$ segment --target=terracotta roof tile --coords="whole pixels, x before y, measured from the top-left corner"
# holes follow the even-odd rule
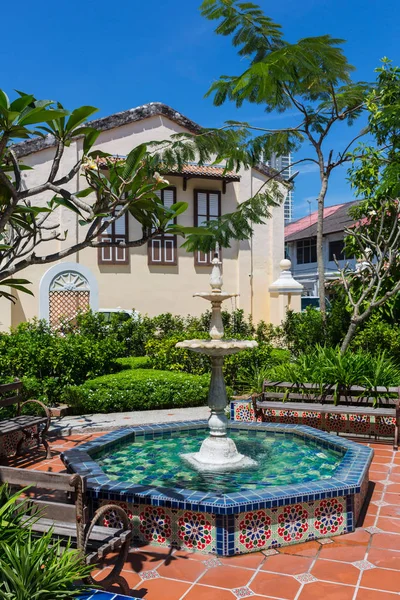
[[[186,175],[190,177],[195,177],[197,176],[202,177],[219,178],[231,181],[240,181],[240,176],[237,172],[231,171],[224,171],[224,167],[221,165],[208,165],[186,164],[179,170],[178,168],[170,170],[167,175]],[[124,161],[125,157],[117,156],[113,156],[111,157],[100,157],[96,158],[96,162],[100,167],[106,167],[109,162],[113,162]]]

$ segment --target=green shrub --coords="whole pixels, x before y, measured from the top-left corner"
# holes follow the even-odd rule
[[[209,382],[209,375],[199,376],[182,373],[141,369],[133,369],[131,370],[124,370],[116,374],[99,377],[80,386],[69,386],[64,391],[63,398],[76,412],[81,414],[92,413],[123,412],[125,411],[185,407],[205,405],[207,401]],[[233,393],[228,389],[229,394]]]
[[[364,351],[374,354],[386,351],[400,365],[400,326],[396,324],[390,324],[382,320],[379,315],[373,315],[362,329],[356,335],[352,343],[352,347],[357,350]]]
[[[151,363],[149,357],[145,356],[134,356],[132,357],[124,357],[116,359],[116,364],[119,365],[121,370],[142,369],[151,368]]]
[[[34,320],[27,323],[23,323],[9,333],[0,335],[0,372],[3,376],[18,377],[23,379],[27,388],[26,392],[42,399],[51,405],[58,402],[64,386],[70,384],[81,384],[87,379],[116,370],[115,358],[123,354],[123,348],[120,342],[114,336],[110,335],[105,342],[79,333],[68,333],[63,336],[51,330],[50,326],[43,321]]]
[[[360,385],[372,390],[378,386],[398,386],[400,382],[400,370],[396,364],[385,352],[373,355],[363,351],[356,352],[351,350],[342,355],[339,347],[333,348],[317,346],[314,350],[300,355],[292,362],[282,363],[271,370],[271,380],[286,381],[298,383],[315,383],[320,385],[329,384],[338,387],[346,387],[354,385]]]
[[[155,369],[169,371],[178,371],[196,375],[201,375],[210,372],[210,361],[207,356],[184,349],[179,349],[175,347],[178,342],[188,339],[186,332],[181,333],[162,338],[153,338],[146,343],[146,353],[149,359],[151,367]],[[192,332],[190,339],[209,339],[208,335],[202,332]]]
[[[0,570],[1,574],[0,587],[0,600],[64,600],[78,596],[82,590],[81,580],[89,575],[91,568],[85,565],[82,555],[76,550],[72,550],[68,542],[61,547],[61,542],[52,540],[52,529],[39,538],[31,531],[29,518],[26,522],[24,508],[27,504],[27,499],[18,504],[18,512],[15,505],[20,501],[21,492],[11,495],[7,486],[3,484],[0,488]]]

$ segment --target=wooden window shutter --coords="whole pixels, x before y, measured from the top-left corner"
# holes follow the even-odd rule
[[[129,249],[117,246],[118,242],[127,242],[129,239],[129,214],[127,211],[122,217],[110,224],[100,237],[98,240],[115,244],[114,246],[104,247],[100,247],[98,250],[98,265],[125,265],[129,264]],[[122,207],[117,207],[118,212]]]
[[[148,264],[151,265],[173,266],[178,264],[177,247],[177,239],[176,235],[168,234],[163,234],[149,240],[148,245]],[[169,207],[176,203],[176,187],[170,187],[158,191],[157,194],[164,206]]]
[[[208,221],[217,220],[221,215],[221,193],[218,191],[211,191],[195,190],[194,195],[194,226],[200,226]],[[207,254],[197,250],[194,254],[195,266],[210,266],[216,251],[211,251]]]

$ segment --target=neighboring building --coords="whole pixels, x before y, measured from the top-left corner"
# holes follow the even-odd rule
[[[285,180],[288,180],[292,175],[292,157],[290,153],[289,154],[280,156],[273,154],[266,164],[280,173]],[[291,188],[287,194],[284,205],[284,213],[285,225],[289,224],[293,218],[293,192]]]
[[[304,295],[311,296],[319,296],[316,243],[317,227],[317,210],[309,215],[289,224],[285,228],[286,254],[292,263],[293,275],[296,280],[304,285]],[[323,247],[326,279],[334,279],[337,274],[337,268],[334,258],[334,255],[342,268],[346,263],[355,268],[355,259],[345,259],[343,252],[344,238],[344,229],[354,223],[347,211],[356,201],[324,208],[324,236]]]
[[[163,235],[138,248],[87,248],[61,262],[32,266],[17,275],[31,280],[34,297],[18,293],[16,305],[0,300],[1,329],[35,317],[46,318],[56,326],[61,316],[68,316],[88,307],[110,309],[133,309],[152,316],[164,312],[179,314],[199,314],[207,308],[200,298],[193,298],[193,293],[209,289],[210,263],[212,257],[201,253],[190,254],[180,247],[180,240],[173,236]],[[279,275],[279,263],[284,255],[284,209],[282,204],[272,210],[272,218],[262,225],[255,225],[253,239],[240,242],[234,240],[231,247],[222,251],[224,287],[227,291],[240,294],[238,298],[225,303],[225,309],[240,307],[256,321],[262,320],[275,322],[274,315],[270,313],[269,286]],[[167,176],[171,185],[160,194],[165,205],[178,201],[187,201],[190,208],[177,219],[183,224],[190,226],[232,211],[261,187],[276,172],[264,165],[238,172],[224,172],[223,166],[187,164],[180,172],[174,172]],[[160,103],[153,103],[93,121],[92,126],[102,130],[94,148],[115,155],[124,156],[139,143],[165,139],[177,132],[199,132],[199,126],[171,108]],[[27,185],[31,186],[46,181],[55,150],[51,137],[23,142],[16,146],[19,160],[35,169],[23,172]],[[37,250],[47,254],[83,240],[86,227],[78,226],[78,216],[61,206],[53,218],[61,224],[61,231],[69,230],[67,242],[56,240]],[[141,237],[141,226],[129,215],[116,223],[103,235],[108,239],[137,239]],[[77,139],[66,149],[60,173],[69,171],[82,154],[82,139]],[[86,183],[78,176],[67,185],[72,192],[82,189]],[[285,199],[288,187],[282,178],[278,178],[278,193]],[[45,194],[35,201],[43,205],[51,196]]]

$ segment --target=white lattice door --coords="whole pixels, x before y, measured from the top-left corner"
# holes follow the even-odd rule
[[[75,316],[78,312],[88,310],[90,306],[90,287],[88,281],[80,273],[69,271],[60,274],[52,281],[49,292],[49,320],[52,327],[57,327],[62,319],[71,318]]]

